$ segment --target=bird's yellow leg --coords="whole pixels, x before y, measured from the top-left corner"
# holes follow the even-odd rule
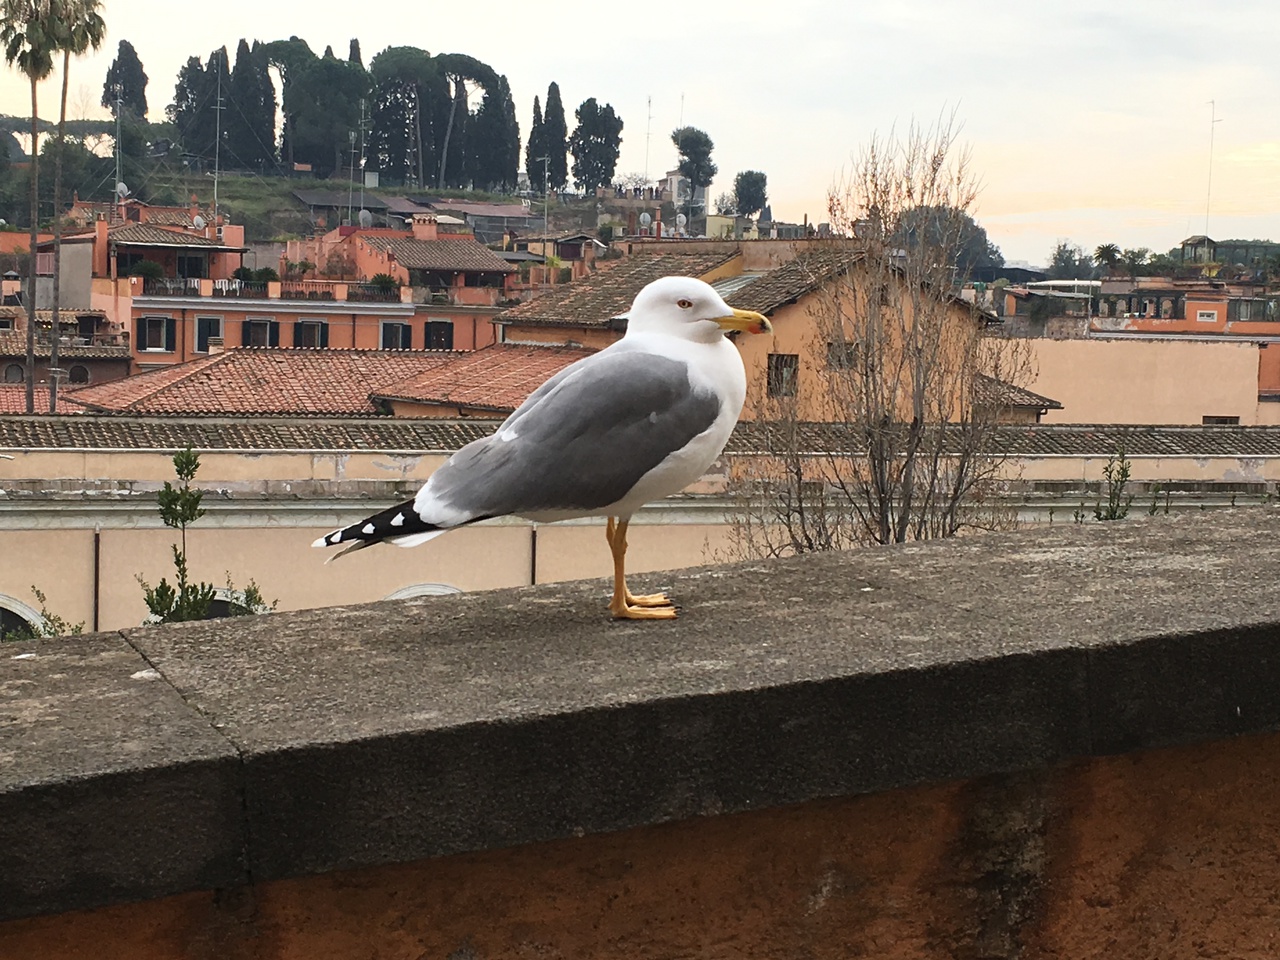
[[[615,522],[610,516],[606,529],[606,535],[614,561],[614,590],[610,605],[610,611],[615,619],[674,619],[678,613],[663,593],[638,597],[629,593],[625,581],[625,557],[627,546],[626,537],[627,521]]]

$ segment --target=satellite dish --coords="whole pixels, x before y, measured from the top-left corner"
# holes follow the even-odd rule
[[[126,198],[129,193],[127,186],[124,182],[117,182],[115,188],[116,194],[122,199]]]
[[[684,227],[687,222],[687,218],[685,214],[681,213],[676,216],[676,222],[678,227]]]
[[[642,212],[639,217],[639,222],[641,226],[646,227],[650,226],[652,222],[652,216],[647,212]]]
[[[206,226],[206,221],[202,216],[196,215],[193,219],[193,228],[198,231],[203,231]]]
[[[373,223],[373,218],[371,212],[366,209],[361,209],[358,214],[358,222],[360,227],[366,229],[371,227]]]

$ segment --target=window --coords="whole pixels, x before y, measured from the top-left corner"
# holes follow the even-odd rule
[[[279,347],[279,322],[263,319],[255,319],[242,321],[242,345],[260,347]]]
[[[1216,322],[1218,318],[1217,310],[1197,310],[1196,316],[1197,322]]]
[[[70,368],[69,375],[69,379],[72,384],[87,384],[89,381],[89,371],[84,365],[75,365]]]
[[[294,347],[301,347],[324,348],[328,347],[328,322],[316,320],[304,320],[294,323]]]
[[[24,383],[24,369],[22,365],[15,363],[11,363],[6,366],[4,372],[4,383]]]
[[[205,255],[191,255],[177,254],[177,276],[183,278],[205,278],[207,274],[207,261]]]
[[[381,328],[381,347],[385,350],[407,350],[412,349],[412,328],[408,323],[384,321]]]
[[[81,316],[77,318],[77,335],[87,343],[91,342],[96,333],[96,327],[97,321],[94,316]]]
[[[137,344],[139,350],[153,352],[174,352],[176,344],[176,320],[171,317],[140,317],[137,323]]]
[[[780,397],[796,396],[798,378],[799,356],[795,354],[768,354],[767,392],[769,396]]]
[[[0,331],[12,330],[14,327],[14,320],[9,317],[0,317]]]
[[[858,350],[858,344],[845,341],[835,342],[828,341],[827,346],[827,367],[834,369],[851,369],[857,364]]]
[[[209,353],[209,339],[214,338],[223,338],[223,322],[221,317],[197,317],[197,329],[196,352]]]
[[[1239,416],[1211,416],[1207,415],[1202,417],[1202,425],[1209,425],[1236,426],[1241,422]]]
[[[424,340],[425,348],[431,350],[453,350],[453,325],[452,321],[434,320],[429,320],[425,323],[424,332]]]

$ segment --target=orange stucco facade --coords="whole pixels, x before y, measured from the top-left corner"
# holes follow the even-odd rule
[[[1280,811],[1274,800],[1280,777],[1280,735],[1264,734],[1110,757],[1085,758],[1023,773],[930,784],[728,815],[706,814],[667,824],[385,866],[342,871],[0,924],[0,956],[49,960],[213,960],[313,960],[458,958],[589,957],[605,960],[667,960],[672,957],[945,960],[960,958],[1142,958],[1180,960],[1275,957],[1280,941]]]

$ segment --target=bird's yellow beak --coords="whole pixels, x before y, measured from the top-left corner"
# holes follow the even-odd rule
[[[772,333],[772,327],[768,319],[762,314],[752,311],[734,309],[731,315],[716,318],[715,322],[724,330],[729,331],[747,332],[755,334]]]

